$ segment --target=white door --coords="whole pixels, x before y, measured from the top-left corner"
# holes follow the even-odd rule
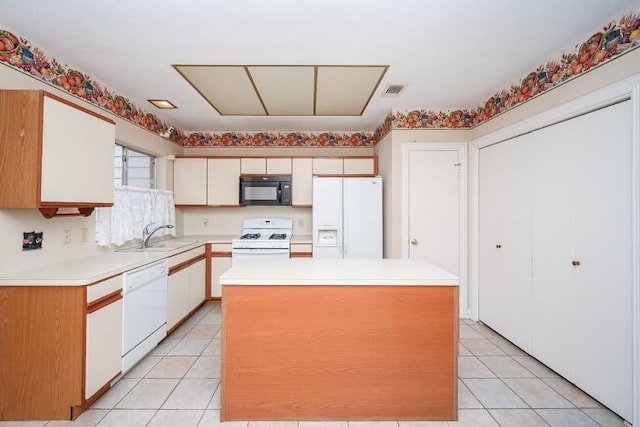
[[[531,157],[533,150],[530,134],[480,149],[479,157],[479,261],[478,265],[479,283],[479,319],[509,339],[524,350],[531,351],[531,200]]]
[[[574,383],[585,390],[592,390],[591,395],[628,420],[632,417],[632,368],[633,360],[632,299],[632,217],[631,194],[632,123],[631,102],[627,101],[598,111],[577,119],[578,127],[587,131],[577,142],[575,172],[577,180],[574,190],[575,228],[575,258],[581,265],[573,268],[575,276],[575,344],[577,375]]]
[[[460,277],[460,314],[467,315],[465,268],[466,257],[464,250],[466,239],[466,216],[465,212],[466,188],[466,144],[435,143],[423,144],[411,143],[405,145],[407,202],[406,233],[407,239],[404,243],[404,252],[408,258],[426,260]]]
[[[631,141],[631,103],[624,102],[536,131],[536,142],[533,225],[533,355],[619,414],[631,420],[632,396],[632,294]]]

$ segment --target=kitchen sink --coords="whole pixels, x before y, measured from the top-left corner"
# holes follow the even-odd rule
[[[175,250],[187,246],[197,243],[196,241],[174,241],[171,240],[167,241],[163,241],[152,244],[146,247],[139,246],[122,249],[118,251],[127,252],[162,252]]]

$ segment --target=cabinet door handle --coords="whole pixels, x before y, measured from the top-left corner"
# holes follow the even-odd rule
[[[496,244],[496,248],[499,249],[502,247],[501,244]]]
[[[581,262],[577,260],[573,260],[575,261],[572,261],[572,265],[575,266],[580,266],[581,264]]]
[[[411,239],[410,243],[412,244],[410,245],[417,246],[418,242],[417,239]]]

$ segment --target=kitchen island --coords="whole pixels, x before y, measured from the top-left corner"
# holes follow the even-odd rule
[[[221,420],[457,420],[457,407],[458,278],[431,264],[415,260],[387,259],[383,260],[271,259],[239,262],[222,275],[222,365]]]

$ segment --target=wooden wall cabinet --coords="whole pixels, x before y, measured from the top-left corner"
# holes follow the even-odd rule
[[[35,90],[1,90],[0,95],[0,177],[3,183],[0,189],[0,207],[13,208],[39,208],[46,217],[55,215],[58,207],[78,207],[83,215],[89,215],[94,207],[113,205],[113,152],[115,141],[115,122],[47,92]]]
[[[0,369],[0,420],[73,420],[110,387],[110,383],[121,373],[122,338],[122,274],[106,280],[87,286],[12,286],[0,287],[0,304],[4,307],[0,312]]]
[[[174,256],[169,258],[169,270],[167,294],[167,328],[169,334],[176,328],[205,301],[206,274],[206,247],[202,246]]]

